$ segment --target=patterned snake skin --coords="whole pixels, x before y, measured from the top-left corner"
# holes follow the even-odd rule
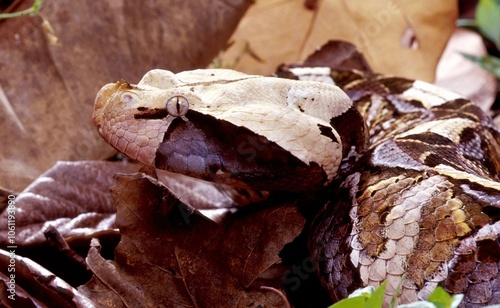
[[[500,133],[489,118],[475,105],[457,95],[423,82],[351,71],[340,71],[323,68],[283,67],[279,75],[293,79],[318,80],[330,85],[247,75],[232,71],[202,70],[175,74],[165,71],[149,72],[138,85],[119,83],[106,85],[98,94],[93,119],[102,136],[118,150],[145,164],[223,184],[260,190],[273,186],[276,190],[305,191],[328,186],[330,198],[313,222],[308,242],[311,256],[320,261],[318,273],[334,301],[341,299],[357,288],[368,285],[377,286],[387,280],[386,304],[394,297],[401,303],[425,299],[439,284],[449,292],[466,294],[462,305],[469,307],[500,303],[500,224],[498,220],[500,204]],[[261,146],[262,150],[249,156],[238,145],[253,143]],[[339,101],[338,108],[317,109],[321,102]],[[355,103],[351,107],[345,94],[332,84],[339,86]]]
[[[449,292],[465,294],[462,306],[470,307],[500,303],[500,223],[498,219],[500,204],[500,133],[489,118],[474,104],[454,94],[422,82],[350,71],[331,71],[331,77],[354,101],[356,109],[363,115],[369,130],[370,139],[368,151],[355,163],[346,160],[339,178],[343,179],[333,191],[331,199],[314,221],[309,242],[311,254],[316,260],[327,260],[320,263],[319,274],[334,301],[344,298],[355,289],[368,285],[377,286],[386,280],[386,304],[396,295],[400,304],[425,299],[439,284]],[[312,79],[311,73],[289,69],[301,78]]]

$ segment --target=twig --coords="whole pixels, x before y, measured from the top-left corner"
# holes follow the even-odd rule
[[[18,17],[29,14],[37,14],[39,11],[42,5],[44,0],[35,0],[35,1],[31,7],[25,10],[17,12],[9,13],[0,13],[0,19],[4,19]]]
[[[50,242],[54,244],[57,249],[63,253],[70,259],[74,261],[85,268],[87,268],[87,265],[85,259],[71,248],[55,227],[50,224],[44,232],[44,235]]]
[[[260,289],[272,292],[276,294],[281,298],[284,303],[284,307],[287,308],[291,308],[291,306],[286,296],[279,290],[275,288],[266,286],[261,286]]]

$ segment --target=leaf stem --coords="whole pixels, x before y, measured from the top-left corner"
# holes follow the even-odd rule
[[[29,8],[25,10],[17,12],[9,13],[0,13],[0,19],[4,19],[18,17],[23,16],[29,14],[33,15],[38,13],[44,1],[45,0],[35,0],[32,6]]]

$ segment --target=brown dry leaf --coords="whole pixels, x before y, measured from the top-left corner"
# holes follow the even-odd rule
[[[92,276],[85,263],[84,258],[88,251],[91,238],[97,238],[102,241],[106,255],[111,255],[119,240],[120,235],[115,225],[115,217],[116,209],[111,199],[110,188],[115,185],[114,176],[116,172],[136,172],[140,167],[136,164],[120,162],[84,161],[82,162],[60,162],[37,179],[24,191],[15,197],[15,234],[12,243],[9,237],[9,212],[5,210],[0,215],[0,242],[5,247],[14,246],[17,254],[30,259],[49,270],[60,278],[75,286],[86,283]],[[9,274],[3,270],[3,274]]]
[[[100,231],[114,228],[114,219],[116,208],[112,202],[109,190],[114,184],[113,175],[118,172],[136,172],[139,168],[137,164],[94,161],[85,161],[81,162],[60,162],[41,176],[26,189],[15,198],[16,212],[16,246],[38,246],[45,242],[44,230],[50,225],[57,228],[60,234],[66,238],[91,234]],[[3,211],[0,215],[0,243],[8,246],[8,236],[7,211]]]
[[[260,304],[270,307],[282,307],[283,303],[278,295],[251,286],[260,274],[280,261],[278,254],[285,244],[292,241],[301,231],[304,226],[304,220],[295,206],[283,204],[231,216],[221,226],[196,213],[191,212],[170,193],[167,188],[152,178],[143,174],[119,177],[117,186],[113,190],[113,197],[118,206],[117,223],[123,237],[115,252],[115,261],[106,261],[99,254],[99,245],[95,243],[87,258],[87,263],[95,275],[89,284],[79,290],[97,302],[113,303],[116,307],[141,305],[146,306],[214,307],[256,307]]]
[[[0,150],[0,187],[20,191],[58,160],[98,159],[109,155],[113,151],[98,135],[90,121],[95,95],[102,85],[122,79],[137,82],[144,73],[153,68],[162,68],[177,71],[206,66],[226,42],[243,14],[250,4],[251,0],[191,2],[181,0],[161,1],[91,1],[60,0],[43,2],[41,16],[24,16],[0,21],[0,117],[2,146]],[[57,39],[55,44],[43,25],[44,20],[50,24]],[[22,10],[31,5],[31,1],[22,1],[17,10]]]
[[[4,250],[0,250],[0,267],[7,269],[14,260],[15,272],[11,272],[0,273],[0,303],[2,307],[45,307],[49,302],[51,307],[95,307],[94,303],[68,284],[46,269],[29,259],[21,257]],[[14,287],[15,293],[8,292],[12,283],[10,274],[14,273]],[[15,301],[9,298],[10,295],[14,295]]]
[[[373,1],[319,0],[315,10],[306,9],[304,0],[284,1],[277,0],[269,1],[259,0],[246,14],[232,38],[235,42],[228,51],[222,55],[222,62],[230,67],[239,56],[240,60],[233,68],[249,73],[270,74],[279,63],[301,61],[316,48],[333,39],[339,39],[351,42],[364,54],[373,70],[377,72],[430,81],[434,79],[436,66],[448,39],[454,29],[457,12],[457,5],[455,1],[411,1],[385,0]],[[246,44],[263,62],[257,60],[248,53],[243,53]]]

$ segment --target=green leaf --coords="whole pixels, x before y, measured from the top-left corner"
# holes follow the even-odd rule
[[[350,294],[348,298],[341,300],[328,308],[375,308],[382,307],[384,300],[385,290],[387,282],[383,282],[375,291],[371,286],[356,290]]]
[[[348,297],[348,298],[361,297],[369,298],[374,292],[375,290],[373,286],[366,286],[366,287],[358,289],[352,292]]]
[[[430,302],[426,301],[416,301],[418,302],[414,302],[407,304],[398,305],[397,308],[436,308],[436,305]]]
[[[387,283],[387,281],[385,281],[373,292],[366,302],[365,307],[369,308],[370,307],[382,307],[384,300],[385,291]]]
[[[479,28],[482,34],[496,45],[499,50],[500,48],[500,0],[480,0],[477,6],[476,11],[476,21]]]
[[[429,296],[426,301],[432,302],[437,308],[447,308],[451,307],[452,299],[451,295],[446,292],[442,287],[438,286]]]
[[[453,296],[446,292],[442,287],[438,286],[429,296],[426,301],[420,301],[407,304],[400,305],[396,308],[457,308],[462,300],[463,298],[463,294],[457,294]]]
[[[500,58],[498,58],[491,56],[477,56],[464,53],[461,53],[464,57],[480,66],[488,71],[494,75],[498,79],[500,79]]]
[[[336,303],[328,308],[378,308],[383,306],[387,281],[385,281],[375,290],[370,286],[356,290],[349,295],[349,297]],[[463,298],[463,294],[449,295],[442,287],[438,286],[428,297],[427,301],[419,301],[406,304],[398,305],[397,308],[458,308],[459,305]]]
[[[329,307],[330,308],[360,308],[365,307],[366,297],[360,296],[357,297],[347,298],[340,301]]]

